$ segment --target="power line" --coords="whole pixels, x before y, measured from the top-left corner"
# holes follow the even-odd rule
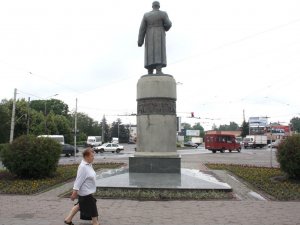
[[[260,35],[277,30],[292,24],[300,22],[300,18],[298,19],[296,19],[283,24],[279,24],[279,25],[266,29],[262,31],[258,32],[248,35],[236,40],[231,41],[216,47],[211,49],[210,51],[204,53],[200,53],[192,55],[170,63],[171,64],[176,64],[189,59],[192,58],[196,58],[201,55],[205,55],[224,48],[230,46],[234,45],[241,42],[248,40]]]

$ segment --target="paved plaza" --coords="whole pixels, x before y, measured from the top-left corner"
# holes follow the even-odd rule
[[[228,183],[233,189],[236,199],[225,201],[144,201],[122,200],[98,199],[97,204],[100,215],[101,225],[191,225],[195,224],[216,225],[234,224],[257,225],[272,225],[276,224],[280,225],[289,224],[291,225],[300,224],[300,202],[287,202],[271,201],[256,190],[252,190],[242,182],[224,171],[220,171],[215,174],[221,179]],[[56,225],[63,224],[64,217],[73,205],[72,201],[68,199],[58,197],[59,195],[72,187],[73,183],[71,182],[64,185],[40,194],[32,196],[0,195],[0,225]],[[246,150],[241,153],[228,153],[220,154],[205,153],[204,150],[199,149],[197,150],[188,150],[182,154],[182,167],[202,170],[207,170],[203,163],[208,162],[217,162],[249,164],[267,166],[270,164],[270,151],[266,149],[260,150]],[[104,157],[98,155],[96,161],[101,162],[115,161],[128,163],[128,157],[123,157],[120,155],[116,158],[108,156]],[[73,222],[77,225],[84,225],[91,223],[80,220],[77,214]],[[63,161],[69,161],[71,162],[70,158]]]

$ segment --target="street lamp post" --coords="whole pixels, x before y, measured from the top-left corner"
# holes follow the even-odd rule
[[[118,142],[119,140],[119,120],[118,122]]]
[[[14,96],[13,103],[12,114],[11,125],[10,134],[10,138],[9,143],[12,143],[14,136],[15,119],[15,114],[16,104],[17,90],[15,87],[14,92]]]
[[[59,94],[55,94],[47,97],[43,99],[45,99],[44,109],[45,121],[45,134],[48,134],[47,127],[47,117],[46,119],[47,113],[47,99],[58,95]]]

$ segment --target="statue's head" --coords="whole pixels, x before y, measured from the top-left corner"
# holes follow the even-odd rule
[[[160,3],[158,1],[154,1],[152,4],[152,8],[155,9],[159,9],[160,7]]]

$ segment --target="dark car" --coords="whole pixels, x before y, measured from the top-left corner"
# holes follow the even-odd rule
[[[67,156],[74,156],[74,149],[75,149],[73,145],[67,144],[63,144],[62,147],[62,154],[65,154]],[[76,153],[80,152],[79,151],[78,148],[76,148]]]
[[[184,145],[184,146],[188,147],[192,147],[197,148],[198,146],[199,145],[191,141],[187,141],[189,142],[185,142]]]

